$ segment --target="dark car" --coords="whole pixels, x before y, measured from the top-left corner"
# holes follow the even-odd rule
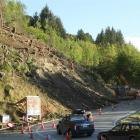
[[[93,134],[94,130],[94,123],[86,120],[86,117],[85,119],[84,115],[75,114],[71,114],[71,115],[66,116],[60,121],[59,122],[57,125],[57,132],[59,135],[61,134],[65,135],[68,132],[71,137],[73,137],[85,134],[88,136],[91,136]]]
[[[110,130],[105,132],[100,132],[97,137],[98,137],[98,140],[140,140],[140,123],[134,122],[130,123],[125,123],[119,124]]]
[[[72,111],[72,114],[83,114],[84,115],[85,114],[85,110],[81,109],[76,109]]]

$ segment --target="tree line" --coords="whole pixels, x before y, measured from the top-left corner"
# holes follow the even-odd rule
[[[102,78],[106,83],[115,84],[125,84],[121,77],[123,76],[125,80],[128,84],[139,87],[140,79],[139,80],[140,73],[139,68],[140,70],[140,53],[133,45],[125,43],[123,35],[120,30],[116,30],[112,27],[108,27],[100,32],[97,36],[95,41],[90,33],[86,33],[81,29],[78,30],[76,35],[74,35],[67,33],[60,18],[53,13],[48,7],[47,4],[38,15],[37,11],[33,16],[25,15],[25,6],[19,1],[10,0],[6,0],[0,7],[0,11],[3,16],[4,23],[9,26],[14,26],[20,30],[24,30],[25,33],[34,35],[38,39],[45,42],[48,46],[56,48],[57,50],[61,52],[67,57],[73,60],[96,73],[100,74]]]

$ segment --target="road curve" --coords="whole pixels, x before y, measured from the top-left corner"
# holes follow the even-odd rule
[[[114,112],[110,113],[104,112],[103,114],[99,115],[96,114],[95,117],[96,117],[95,122],[95,130],[94,134],[90,137],[86,137],[85,135],[85,137],[77,138],[73,138],[73,140],[77,140],[75,139],[81,140],[79,139],[84,140],[94,140],[92,139],[96,140],[97,138],[97,134],[101,131],[107,130],[112,128],[114,125],[116,121],[117,120],[129,114],[130,113],[132,112],[127,112],[123,111],[125,112]],[[38,132],[38,136],[39,134],[41,138],[42,136],[42,138],[46,136],[47,133],[49,137],[49,140],[66,140],[65,136],[60,135],[62,136],[57,135],[56,130],[51,128],[47,130],[46,133],[43,133],[39,132],[39,129]],[[41,140],[43,139],[39,139],[37,140]]]
[[[93,110],[93,115],[94,113],[96,119],[95,120],[95,132],[91,137],[87,137],[75,138],[72,140],[94,140],[92,139],[97,140],[97,134],[102,131],[110,129],[114,126],[115,122],[121,118],[130,114],[137,110],[140,106],[139,102],[140,100],[136,100],[136,101],[127,102],[123,102],[117,105],[117,106],[118,107],[113,110],[111,110],[111,107],[105,108],[103,110],[101,115],[100,115],[94,111]],[[31,135],[27,133],[23,134],[12,134],[14,133],[8,134],[0,134],[0,140],[28,140],[32,139],[37,140],[46,140],[48,136],[48,140],[66,140],[65,136],[61,136],[57,135],[56,130],[55,128],[52,128],[52,123],[48,123],[46,124],[45,125],[45,130],[42,130],[41,125],[37,125],[33,127],[33,133],[32,137]]]

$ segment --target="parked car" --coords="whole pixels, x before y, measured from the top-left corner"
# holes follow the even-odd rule
[[[99,140],[140,140],[140,123],[138,122],[133,122],[131,123],[122,123],[115,126],[115,127],[108,131],[104,132],[100,132],[97,137],[98,139]]]
[[[57,133],[60,135],[61,134],[65,135],[67,133],[72,137],[73,137],[86,134],[87,136],[91,136],[93,134],[94,130],[94,122],[88,121],[87,120],[84,116],[85,115],[79,114],[72,114],[67,116],[66,116],[60,120],[58,124],[57,125]]]

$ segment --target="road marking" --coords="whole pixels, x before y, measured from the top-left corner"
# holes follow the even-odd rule
[[[49,139],[53,140],[57,140],[51,136],[52,135],[47,134],[47,131],[46,132],[42,131],[39,131],[40,128],[39,128],[37,129],[36,130],[36,135],[37,133],[40,137],[45,138],[48,136]],[[51,128],[47,128],[46,130],[50,131],[57,131]],[[44,136],[43,133],[45,133],[48,135],[46,136]]]

